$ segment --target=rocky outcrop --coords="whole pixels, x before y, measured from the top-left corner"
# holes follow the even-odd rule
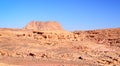
[[[53,30],[51,31],[56,30],[64,30],[58,22],[54,21],[40,22],[42,21],[33,21],[29,23],[28,24],[28,25],[23,28],[25,29],[38,30],[43,30],[44,31],[49,30]]]
[[[96,30],[82,31],[78,31],[72,32],[77,35],[79,36],[77,37],[78,39],[88,41],[86,40],[94,42],[98,44],[105,44],[111,46],[115,46],[120,47],[120,28],[116,28],[114,29],[110,29]]]

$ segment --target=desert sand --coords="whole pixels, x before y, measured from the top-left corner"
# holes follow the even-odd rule
[[[0,28],[0,66],[120,66],[120,28],[115,28],[103,29],[95,30],[79,31],[75,31],[71,32],[63,29],[59,23],[57,22],[50,22],[52,21],[45,22],[33,21],[29,23],[28,24],[28,25],[23,28],[19,29],[7,28]]]

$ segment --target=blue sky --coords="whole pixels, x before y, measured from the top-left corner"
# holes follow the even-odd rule
[[[52,21],[56,21],[60,22],[64,29],[72,31],[73,30],[89,30],[96,29],[109,28],[113,28],[120,27],[120,0],[0,0],[0,27],[5,28],[3,27],[14,28],[20,28],[24,27],[27,23],[33,20],[38,21],[48,21],[48,20]]]

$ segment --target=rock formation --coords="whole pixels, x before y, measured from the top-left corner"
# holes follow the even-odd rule
[[[46,30],[44,31],[48,30],[46,31],[51,30],[53,30],[51,31],[56,30],[64,30],[58,22],[54,21],[40,22],[42,21],[33,21],[29,23],[28,24],[26,27],[23,28],[25,29],[38,30],[44,30],[42,31]]]

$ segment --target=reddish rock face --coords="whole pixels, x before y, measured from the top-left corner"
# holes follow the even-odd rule
[[[40,22],[42,21],[33,21],[29,23],[28,24],[28,25],[24,27],[24,29],[28,29],[37,30],[64,30],[58,22],[54,21]]]

